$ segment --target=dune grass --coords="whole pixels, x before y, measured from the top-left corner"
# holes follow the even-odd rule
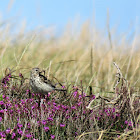
[[[6,25],[0,28],[0,32],[2,36],[0,43],[0,71],[1,85],[0,89],[1,95],[0,118],[1,122],[0,124],[1,138],[11,139],[15,139],[19,138],[24,139],[87,139],[137,139],[140,137],[139,118],[139,93],[140,83],[139,79],[140,71],[140,51],[138,39],[138,35],[134,37],[134,41],[128,43],[125,35],[117,38],[110,30],[108,37],[102,32],[90,27],[89,23],[86,23],[80,27],[80,31],[73,32],[72,27],[66,28],[65,31],[58,36],[52,35],[52,31],[49,32],[49,29],[44,29],[40,31],[25,32],[22,28],[18,33],[13,33],[11,36],[11,29]],[[38,106],[38,94],[33,93],[29,86],[29,75],[32,67],[39,67],[42,69],[46,70],[46,76],[56,83],[61,83],[67,90],[66,98],[63,93],[53,92],[50,96],[50,100],[42,103],[42,106]],[[121,77],[120,83],[113,89],[118,79],[116,76],[117,70],[113,63],[114,61],[120,68],[123,78]],[[109,104],[115,100],[117,104]],[[93,103],[89,106],[92,101]]]

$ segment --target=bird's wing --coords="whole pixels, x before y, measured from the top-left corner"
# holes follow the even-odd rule
[[[45,83],[50,85],[54,88],[55,88],[55,84],[54,86],[51,81],[47,79],[48,78],[43,75],[39,73],[39,75],[42,81]]]

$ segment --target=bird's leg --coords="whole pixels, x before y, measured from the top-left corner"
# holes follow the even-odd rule
[[[66,96],[67,91],[63,91],[64,93],[65,98]]]
[[[41,110],[41,108],[43,103],[44,97],[44,95],[42,93],[39,97],[38,95],[39,104],[38,102],[38,108],[39,106]]]
[[[45,97],[46,103],[49,99],[48,92],[46,96],[45,94]]]
[[[43,97],[41,100],[40,107],[42,110],[43,99],[44,101]]]
[[[29,89],[29,98],[31,98],[31,93]]]
[[[42,104],[43,106],[43,101],[44,99],[42,97],[40,106],[41,114],[41,119],[43,122],[43,115],[44,115],[43,111],[43,107]],[[42,94],[41,93],[41,95],[42,95]]]
[[[38,100],[38,109],[41,105],[40,102],[41,104],[42,95],[43,94],[37,94]]]

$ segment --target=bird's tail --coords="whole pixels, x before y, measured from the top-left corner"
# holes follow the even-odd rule
[[[55,90],[60,91],[68,91],[65,89],[55,88]]]

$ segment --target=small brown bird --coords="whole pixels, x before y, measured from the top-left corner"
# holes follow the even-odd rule
[[[56,88],[56,86],[52,84],[50,80],[46,79],[48,78],[46,77],[45,76],[41,74],[41,72],[39,68],[34,68],[31,70],[30,79],[30,85],[34,92],[38,93],[47,94],[49,94],[47,93],[55,90],[60,91],[67,91],[63,89]]]

